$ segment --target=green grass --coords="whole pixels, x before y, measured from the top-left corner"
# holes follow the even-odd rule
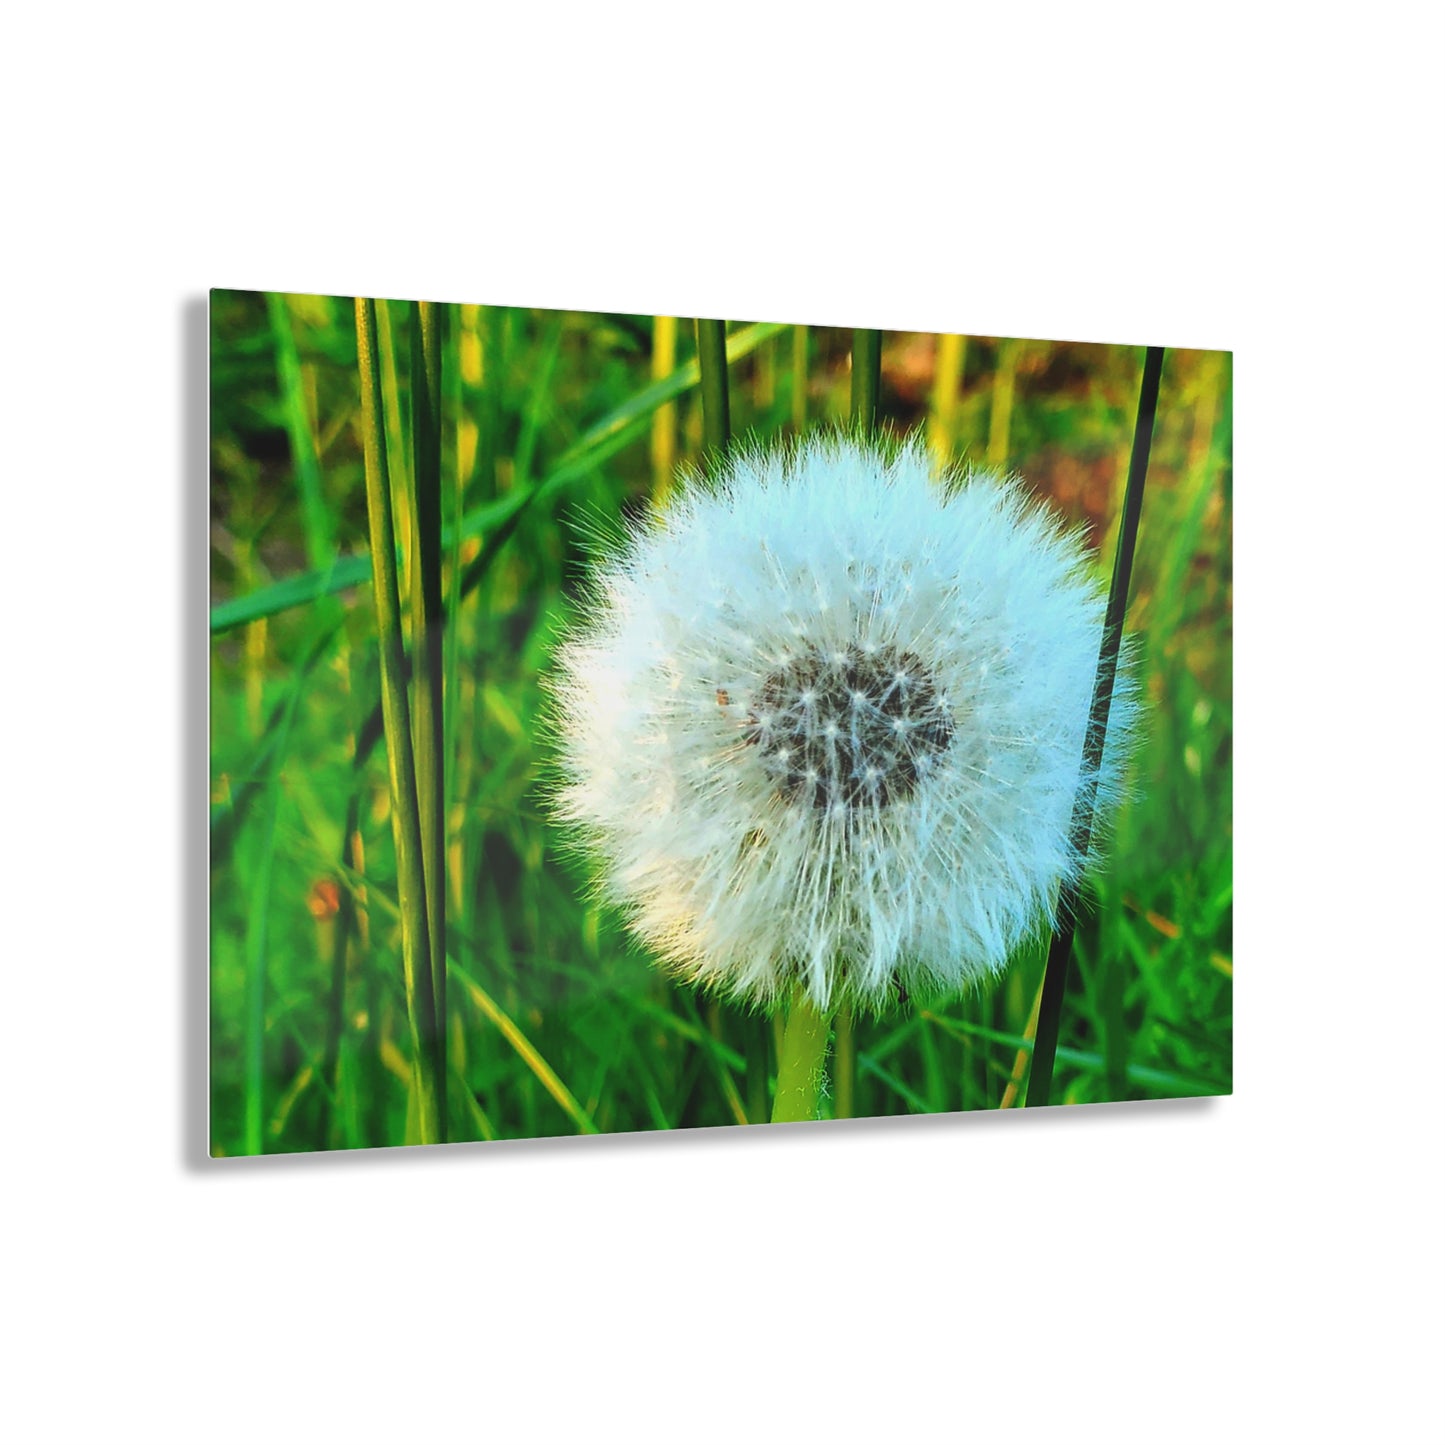
[[[587,898],[538,797],[545,770],[542,678],[598,528],[643,514],[653,498],[653,414],[674,403],[679,460],[698,465],[706,443],[692,326],[678,326],[676,367],[652,378],[652,318],[439,306],[441,593],[450,613],[443,646],[448,1125],[453,1140],[711,1125],[767,1118],[777,1047],[768,1023],[669,982]],[[371,580],[355,333],[349,300],[220,292],[213,297],[212,574],[212,1141],[217,1154],[402,1143],[407,1137],[414,1046],[408,1021],[386,748],[378,745],[379,647]],[[1086,897],[1063,1010],[1053,1098],[1065,1103],[1228,1092],[1231,1076],[1231,423],[1229,358],[1219,353],[1168,351],[1127,626],[1138,642],[1149,719],[1107,865]],[[1138,379],[1139,349],[969,337],[946,423],[956,456],[982,465],[991,447],[1107,549],[1122,492]],[[1046,940],[1039,939],[991,990],[887,1017],[837,1022],[830,1112],[860,1116],[1020,1105]],[[846,421],[851,403],[848,330],[731,324],[728,339],[732,435],[785,436],[795,421]],[[398,488],[416,483],[410,445],[419,385],[407,363],[414,319],[406,305],[377,303],[391,342],[381,426]],[[883,332],[878,422],[894,430],[929,423],[935,377],[930,339]]]

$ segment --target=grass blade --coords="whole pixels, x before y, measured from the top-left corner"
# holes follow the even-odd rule
[[[659,508],[665,505],[670,492],[676,465],[677,441],[677,409],[675,403],[667,403],[656,410],[652,417],[651,448],[654,504]],[[654,382],[664,379],[674,371],[678,331],[677,318],[669,316],[654,317],[651,375]]]
[[[449,969],[474,1004],[496,1027],[545,1090],[557,1103],[583,1134],[597,1134],[599,1129],[550,1065],[507,1014],[476,981],[453,961],[449,960]]]
[[[870,431],[876,426],[881,376],[881,331],[854,329],[852,342],[851,413],[855,425],[865,431]]]
[[[413,1048],[418,1125],[421,1142],[438,1142],[437,1098],[446,1077],[440,1072],[440,1043],[433,992],[422,844],[396,562],[395,528],[381,409],[381,391],[375,304],[364,297],[355,301],[359,369],[361,378],[365,466],[371,553],[379,562],[372,575],[379,634],[383,720],[387,744],[401,920],[404,983]]]
[[[299,356],[284,295],[268,292],[266,296],[267,310],[276,350],[279,395],[300,497],[309,564],[315,569],[325,567],[336,553],[333,519],[326,504],[317,449],[306,407]]]
[[[603,417],[568,449],[545,478],[528,488],[483,504],[464,516],[458,526],[461,540],[479,536],[508,519],[513,513],[586,474],[588,470],[639,435],[657,409],[700,384],[699,360],[695,357],[664,380],[651,384]],[[213,635],[365,583],[372,573],[369,554],[339,557],[333,565],[280,581],[211,607],[210,630]],[[726,357],[729,364],[754,351],[761,343],[785,328],[781,323],[755,323],[727,337]],[[443,547],[452,545],[455,534],[444,528]]]
[[[791,423],[795,432],[800,432],[806,427],[808,407],[808,364],[809,342],[808,326],[798,325],[792,328],[790,355],[791,376],[790,415]]]
[[[414,512],[412,535],[411,635],[413,642],[413,739],[436,1034],[438,1131],[443,1142],[447,1139],[446,1080],[447,1027],[445,951],[445,808],[443,710],[443,646],[441,472],[441,314],[436,302],[410,303],[411,339],[412,457]]]
[[[1125,502],[1106,611],[1093,695],[1071,825],[1071,845],[1079,857],[1086,857],[1092,831],[1094,802],[1112,698],[1159,391],[1164,348],[1146,348]],[[1070,881],[1060,891],[1056,927],[1047,960],[1025,1107],[1048,1105],[1066,980],[1080,895],[1078,882]]]
[[[727,366],[726,321],[700,319],[696,321],[697,348],[703,408],[704,447],[713,457],[720,458],[726,453],[731,437]]]
[[[935,456],[942,465],[952,458],[956,435],[958,405],[966,361],[967,338],[960,334],[940,334],[937,341],[934,383],[931,396],[928,435]]]

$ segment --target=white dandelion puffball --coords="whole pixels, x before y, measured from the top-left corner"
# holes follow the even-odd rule
[[[1057,888],[1085,865],[1069,838],[1105,605],[1083,543],[1014,483],[990,474],[937,476],[921,441],[881,444],[829,433],[781,450],[738,449],[712,483],[690,482],[593,577],[584,616],[562,645],[554,688],[562,777],[555,802],[560,818],[583,829],[605,896],[622,906],[634,935],[685,979],[769,1008],[800,983],[820,1009],[846,1002],[876,1009],[907,993],[953,991],[999,972],[1017,944],[1048,926]],[[1127,666],[1122,664],[1096,806],[1102,815],[1119,794],[1120,747],[1134,710]]]

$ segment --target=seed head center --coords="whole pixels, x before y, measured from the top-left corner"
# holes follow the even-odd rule
[[[908,798],[950,743],[954,729],[932,676],[916,655],[884,645],[864,649],[855,645],[824,653],[809,648],[780,665],[765,678],[751,702],[743,737],[756,748],[764,770],[783,799],[821,809],[879,806]]]

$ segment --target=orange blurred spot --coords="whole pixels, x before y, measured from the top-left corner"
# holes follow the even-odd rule
[[[339,910],[340,897],[338,885],[332,879],[322,879],[314,883],[307,898],[307,909],[318,921],[334,916]]]

